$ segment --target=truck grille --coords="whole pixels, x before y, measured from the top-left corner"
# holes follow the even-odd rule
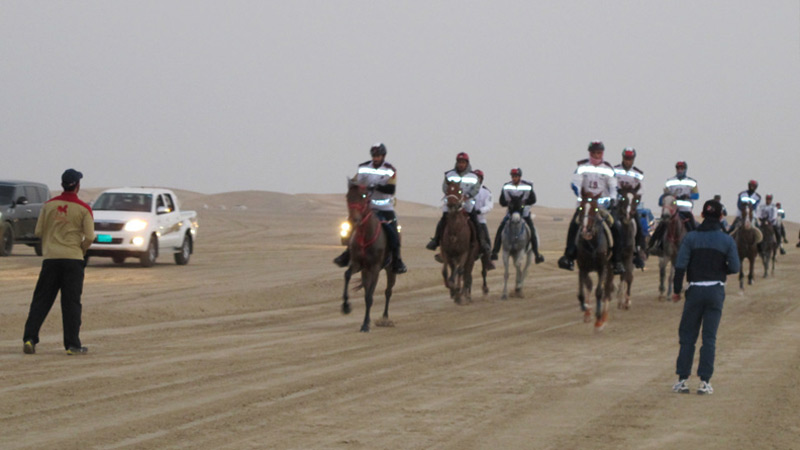
[[[124,223],[118,222],[95,222],[95,231],[120,231],[124,228]]]

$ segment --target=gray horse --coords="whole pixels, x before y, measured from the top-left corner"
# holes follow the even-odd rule
[[[521,199],[516,197],[511,199],[508,209],[510,216],[508,223],[503,231],[502,235],[504,274],[504,284],[503,293],[501,299],[506,300],[508,297],[508,291],[507,287],[509,276],[509,258],[513,259],[513,264],[516,269],[516,278],[515,289],[511,296],[523,298],[522,290],[523,282],[531,262],[532,250],[530,243],[531,233],[522,218],[522,214],[523,208],[521,204]],[[523,255],[525,261],[524,268],[522,263]]]

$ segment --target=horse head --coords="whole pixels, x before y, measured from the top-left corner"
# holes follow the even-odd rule
[[[669,194],[665,194],[662,198],[662,205],[661,220],[668,220],[677,213],[677,199],[673,195]]]
[[[578,219],[581,226],[581,235],[586,240],[591,240],[594,238],[596,231],[597,216],[599,211],[599,201],[602,195],[601,193],[593,195],[585,191],[581,191],[581,196]]]
[[[753,213],[753,204],[748,202],[744,207],[740,209],[741,214],[741,218],[743,222],[742,225],[745,229],[749,229],[752,227]]]
[[[352,180],[348,179],[348,189],[346,197],[348,208],[348,219],[353,223],[357,223],[363,219],[361,218],[369,212],[371,194],[366,185],[356,183]]]
[[[522,203],[522,197],[513,197],[509,200],[508,209],[510,215],[511,221],[516,223],[520,221],[524,210],[524,206]]]
[[[461,209],[463,207],[464,199],[464,195],[459,182],[449,181],[447,183],[447,188],[445,194],[445,202],[449,212],[454,212]]]
[[[638,220],[637,210],[641,200],[641,194],[638,193],[639,189],[639,185],[634,189],[624,188],[619,191],[620,200],[617,206],[618,210],[618,214],[623,223],[627,225],[632,220]]]

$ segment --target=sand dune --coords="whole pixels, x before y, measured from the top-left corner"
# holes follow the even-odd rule
[[[184,207],[200,213],[200,238],[189,266],[177,266],[163,254],[154,268],[145,269],[132,262],[117,266],[109,259],[93,258],[85,274],[83,339],[91,353],[85,357],[65,357],[61,343],[60,307],[56,306],[45,324],[36,356],[21,354],[21,333],[41,261],[29,247],[15,246],[15,256],[0,259],[0,411],[3,449],[34,448],[224,448],[330,449],[627,448],[796,448],[800,403],[798,277],[800,251],[790,244],[788,255],[780,257],[775,277],[763,279],[759,262],[756,283],[741,294],[731,278],[719,336],[713,397],[671,394],[681,305],[657,301],[657,262],[650,259],[647,271],[636,273],[632,311],[613,310],[606,330],[599,334],[583,322],[576,298],[577,274],[556,269],[555,262],[562,249],[570,208],[534,208],[547,262],[533,268],[521,299],[501,301],[502,269],[489,273],[489,295],[475,294],[471,305],[457,306],[449,299],[432,252],[423,249],[441,212],[436,207],[399,201],[398,210],[403,228],[404,258],[411,271],[399,277],[389,311],[397,326],[358,333],[364,309],[362,293],[352,292],[354,312],[346,316],[339,312],[343,272],[329,262],[342,250],[337,237],[337,223],[346,215],[343,195],[292,195],[252,191],[208,195],[179,190]],[[490,227],[495,228],[503,214],[498,208],[490,216]],[[373,316],[382,312],[383,298],[379,296]],[[789,223],[789,236],[797,236],[798,225]],[[89,201],[99,190],[81,192]]]

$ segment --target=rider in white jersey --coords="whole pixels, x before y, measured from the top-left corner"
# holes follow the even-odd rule
[[[613,274],[620,274],[626,272],[621,262],[622,235],[618,221],[613,220],[607,210],[617,199],[617,179],[612,165],[603,159],[604,149],[604,144],[598,140],[590,143],[588,150],[591,157],[577,162],[578,166],[573,174],[571,187],[576,196],[580,198],[581,192],[586,192],[593,195],[601,195],[597,205],[601,207],[600,215],[610,226],[614,243],[612,254]],[[559,269],[574,270],[574,261],[577,256],[577,249],[576,240],[579,226],[576,221],[579,211],[577,207],[569,225],[566,246],[564,254],[558,261]]]
[[[536,196],[531,182],[521,179],[522,173],[521,168],[514,168],[510,170],[511,181],[504,184],[500,198],[500,205],[508,207],[512,198],[520,198],[520,207],[523,207],[521,214],[531,233],[530,243],[535,256],[535,263],[538,264],[544,261],[544,257],[540,255],[537,235],[536,230],[531,218],[530,209],[536,202]],[[509,210],[500,224],[496,233],[495,242],[491,257],[493,260],[497,260],[499,251],[502,244],[502,232],[513,211]]]
[[[668,179],[665,183],[664,193],[659,198],[658,205],[663,207],[663,196],[670,195],[676,199],[677,207],[677,213],[681,218],[687,231],[692,231],[696,229],[696,223],[692,212],[693,204],[693,200],[699,199],[699,193],[696,180],[686,175],[688,164],[684,161],[678,161],[675,166],[676,170],[676,175]],[[666,229],[666,222],[662,221],[656,228],[649,242],[647,252],[658,256],[663,251],[661,247],[664,233]]]
[[[772,203],[773,198],[772,194],[767,194],[765,203],[759,206],[756,212],[756,217],[760,220],[762,224],[766,223],[770,224],[773,228],[776,240],[780,245],[781,241],[781,236],[780,219],[777,206]]]
[[[737,216],[731,226],[730,230],[727,231],[731,234],[741,225],[742,218],[741,220],[742,213],[749,205],[752,206],[754,215],[751,219],[755,225],[756,214],[761,204],[761,196],[756,191],[758,187],[758,182],[755,180],[749,180],[747,190],[740,192],[737,197]]]
[[[472,172],[478,176],[481,187],[474,200],[474,209],[479,227],[479,235],[483,252],[482,256],[483,260],[484,266],[489,267],[495,267],[489,258],[487,258],[491,244],[486,216],[493,208],[493,197],[492,193],[484,183],[484,175],[483,171],[477,169]]]
[[[633,165],[636,155],[636,150],[632,147],[626,147],[622,152],[622,162],[614,167],[615,175],[617,179],[618,189],[629,189],[633,190],[643,198],[644,189],[643,182],[644,176],[643,171]],[[636,251],[634,251],[634,256],[633,263],[636,268],[644,268],[645,264],[642,254],[646,246],[644,231],[637,221],[636,232]]]
[[[392,165],[385,161],[387,151],[384,143],[379,143],[370,148],[370,152],[372,159],[363,163],[358,166],[357,173],[353,178],[356,183],[365,185],[371,194],[370,206],[382,222],[392,254],[393,266],[393,272],[400,274],[407,272],[407,268],[400,256],[400,243],[397,218],[394,211],[396,184],[396,170]],[[349,264],[350,255],[348,249],[333,261],[342,268]]]

